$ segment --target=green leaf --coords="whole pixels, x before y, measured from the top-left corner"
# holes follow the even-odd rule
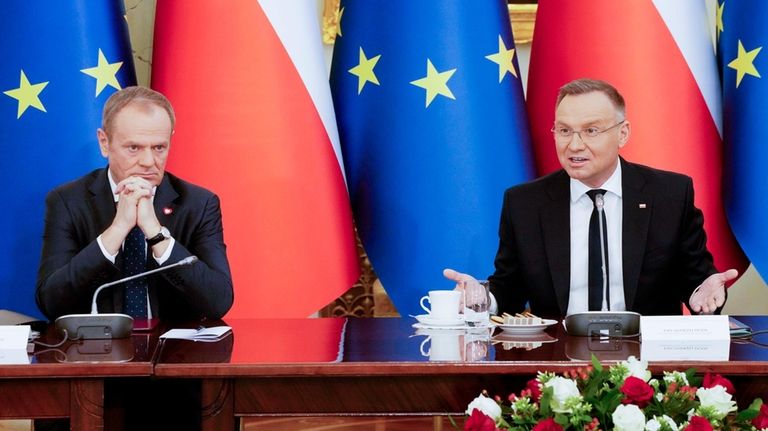
[[[540,412],[543,417],[547,417],[551,415],[552,411],[551,410],[551,403],[553,396],[553,391],[554,391],[552,387],[545,387],[542,392],[539,404],[540,408]]]
[[[593,367],[596,371],[601,372],[603,369],[602,365],[593,352],[591,355],[591,362]]]
[[[759,415],[759,409],[752,409],[751,407],[741,412],[739,412],[736,418],[737,421],[749,421],[753,419]]]

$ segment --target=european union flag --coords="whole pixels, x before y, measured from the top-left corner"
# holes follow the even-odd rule
[[[3,154],[0,161],[0,181],[5,191],[0,219],[0,237],[4,240],[0,250],[0,307],[32,315],[41,316],[35,305],[34,289],[42,242],[45,194],[51,189],[106,163],[99,153],[96,130],[101,125],[101,112],[104,102],[116,89],[136,83],[122,0],[97,1],[81,0],[55,1],[31,3],[23,0],[11,0],[0,4],[0,138]]]
[[[449,267],[483,278],[493,270],[503,190],[532,177],[527,119],[508,12],[504,0],[475,2],[462,1],[354,0],[341,3],[340,23],[331,70],[331,81],[346,172],[358,232],[376,272],[401,315],[422,313],[418,300],[429,290],[453,288],[453,284],[442,277],[442,268]]]
[[[763,47],[768,45],[768,3],[757,0],[743,0],[736,2],[719,2],[717,29],[719,63],[722,73],[725,157],[725,184],[724,188],[726,207],[729,222],[740,245],[759,273],[765,277],[768,273],[768,223],[765,218],[768,213],[768,179],[766,175],[766,163],[768,159],[768,149],[766,145],[765,122],[768,117],[768,50],[763,51]]]

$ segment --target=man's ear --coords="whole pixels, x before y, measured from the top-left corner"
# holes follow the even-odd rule
[[[109,139],[107,133],[103,129],[99,128],[97,131],[97,137],[99,144],[100,150],[103,157],[108,157],[108,153]]]
[[[625,120],[623,124],[620,127],[619,134],[620,132],[619,141],[619,147],[622,148],[628,141],[631,134],[631,125],[629,121]]]

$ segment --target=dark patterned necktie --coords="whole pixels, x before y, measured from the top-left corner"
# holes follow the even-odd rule
[[[587,192],[593,203],[593,210],[590,218],[589,229],[589,240],[588,279],[588,301],[590,311],[599,311],[602,309],[603,295],[603,287],[604,283],[602,266],[604,257],[605,263],[605,272],[606,276],[605,285],[608,286],[608,255],[607,232],[607,223],[604,210],[598,211],[596,200],[598,194],[605,196],[606,190],[600,189],[594,189]],[[604,243],[602,249],[600,245],[600,226],[599,217],[602,216],[603,232]],[[604,249],[605,256],[600,256]],[[606,295],[608,290],[606,286]]]
[[[146,243],[144,234],[137,225],[130,232],[125,240],[123,254],[123,272],[126,277],[140,273],[146,270]],[[147,318],[147,281],[145,276],[137,279],[126,282],[124,301],[124,312],[134,318]]]

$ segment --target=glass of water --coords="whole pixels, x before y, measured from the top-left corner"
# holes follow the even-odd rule
[[[490,325],[489,314],[490,301],[489,282],[486,280],[479,280],[464,283],[464,304],[463,313],[466,324],[471,327],[484,327]]]

